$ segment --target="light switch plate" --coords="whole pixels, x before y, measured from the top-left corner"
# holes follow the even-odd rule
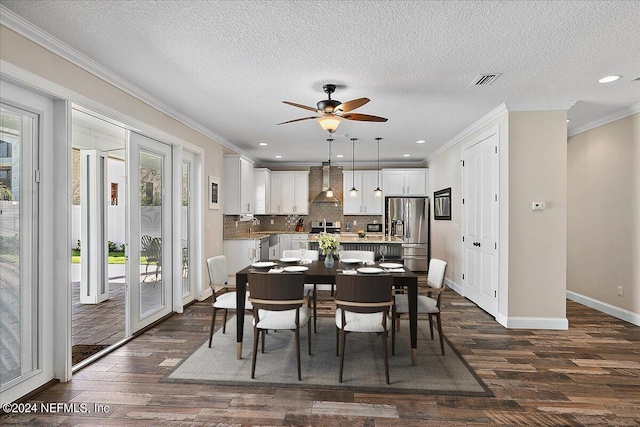
[[[532,205],[532,210],[535,211],[541,211],[545,209],[545,202],[533,202]]]

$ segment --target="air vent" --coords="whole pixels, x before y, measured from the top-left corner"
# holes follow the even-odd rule
[[[477,76],[476,77],[470,84],[470,86],[483,86],[490,85],[502,74],[500,73],[493,73],[489,74],[481,74]]]

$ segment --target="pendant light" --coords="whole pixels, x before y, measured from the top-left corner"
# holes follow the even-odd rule
[[[355,186],[355,163],[354,165],[355,159],[355,142],[358,138],[351,138],[352,144],[352,187],[349,192],[351,198],[352,197],[357,197],[358,195],[358,191]]]
[[[380,188],[380,140],[383,138],[377,137],[379,138],[375,138],[377,142],[377,148],[378,154],[377,159],[378,179],[378,185],[376,189],[374,191],[374,196],[377,197],[382,197],[382,191]]]
[[[326,193],[327,198],[333,198],[334,196],[333,191],[331,187],[331,144],[333,140],[332,138],[327,139],[327,140],[329,144],[329,149],[328,170],[328,187]]]

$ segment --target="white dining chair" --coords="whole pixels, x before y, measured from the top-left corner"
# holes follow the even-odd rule
[[[444,282],[447,262],[435,258],[431,258],[428,271],[427,282],[429,290],[427,295],[418,295],[417,310],[417,314],[428,314],[430,330],[432,340],[434,339],[433,326],[433,317],[436,317],[438,331],[440,342],[442,355],[444,355],[444,343],[441,320],[441,297],[442,293],[445,289]],[[398,330],[400,326],[400,314],[409,314],[408,294],[395,294],[396,314],[393,319],[393,323],[398,322]],[[392,336],[392,354],[395,354],[395,336]],[[435,300],[432,294],[437,294]]]
[[[227,315],[227,310],[237,310],[237,305],[236,301],[237,295],[235,291],[230,291],[230,289],[235,289],[235,284],[230,284],[228,274],[227,261],[224,255],[207,258],[207,264],[213,301],[212,306],[213,310],[210,330],[209,347],[211,347],[216,315],[218,309],[224,310],[223,327],[223,335],[226,331]],[[249,300],[249,292],[247,291],[245,302],[245,310],[252,312],[253,308]],[[225,290],[225,292],[216,297],[217,290]]]

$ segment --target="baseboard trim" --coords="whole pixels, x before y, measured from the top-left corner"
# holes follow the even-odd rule
[[[567,318],[526,317],[507,317],[501,314],[495,319],[506,328],[511,329],[532,329],[555,330],[569,330],[569,325]]]
[[[445,285],[452,289],[454,291],[462,296],[464,296],[462,286],[456,283],[449,279],[445,278]]]
[[[612,305],[572,291],[566,291],[566,297],[570,300],[594,309],[635,325],[640,327],[640,314]]]

